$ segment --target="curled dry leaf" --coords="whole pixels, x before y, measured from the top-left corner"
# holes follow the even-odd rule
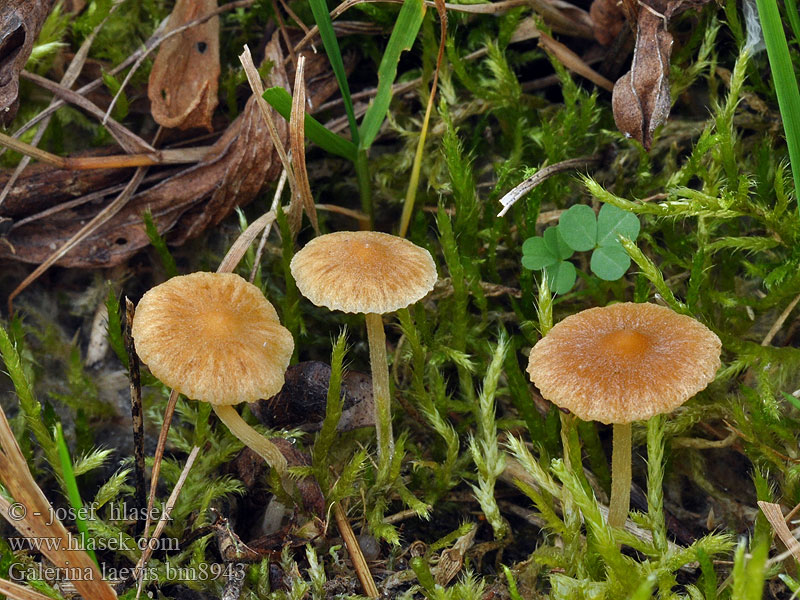
[[[596,0],[592,7],[592,13],[596,29],[610,28],[619,21],[619,16],[612,12],[614,7],[618,8],[630,23],[636,22],[636,37],[631,70],[617,80],[613,91],[612,104],[616,125],[623,133],[641,142],[646,150],[650,149],[654,130],[668,118],[671,103],[669,80],[670,58],[673,38],[668,29],[670,19],[677,14],[702,7],[709,0],[650,0],[646,3],[639,0],[638,5],[631,0]],[[598,40],[603,43],[602,36],[596,33]]]
[[[53,4],[52,0],[3,0],[0,4],[0,123],[8,123],[14,118],[18,105],[19,76],[32,51],[35,40]]]
[[[212,131],[211,119],[218,102],[218,81],[220,73],[219,42],[219,17],[215,16],[166,40],[161,47],[152,67],[148,87],[148,95],[154,120],[164,127],[186,129],[200,126]],[[217,0],[178,0],[169,18],[168,30],[172,30],[206,15],[217,8]]]
[[[141,214],[149,208],[160,232],[167,235],[169,242],[179,244],[200,234],[206,227],[217,224],[235,208],[253,200],[266,183],[277,178],[281,165],[255,101],[251,96],[240,116],[231,124],[202,161],[171,176],[154,186],[135,195],[124,208],[58,261],[59,266],[83,268],[115,266],[149,244]],[[78,205],[68,205],[42,219],[16,227],[0,240],[0,257],[40,264],[102,209],[102,199]],[[73,194],[65,193],[59,198],[54,188],[46,203],[36,201],[36,211],[53,209],[80,194],[89,192],[83,174],[78,177],[66,171],[50,169],[71,183]],[[289,79],[282,66],[284,57],[276,34],[266,46],[265,59],[273,64],[266,85],[289,88]],[[8,200],[0,209],[0,217],[9,216],[19,221],[31,214],[16,188],[28,185],[28,179],[23,177]],[[327,78],[316,78],[309,94],[314,106],[319,106],[335,90],[330,73]],[[309,53],[307,57],[308,72],[319,74],[324,56]],[[274,117],[282,141],[288,142],[288,124],[275,112]],[[38,174],[40,185],[45,185],[47,169]],[[5,212],[14,206],[13,215]],[[18,195],[21,202],[11,202]]]
[[[673,39],[667,28],[667,17],[642,4],[639,11],[635,47],[630,71],[618,79],[613,89],[612,100],[613,113],[617,127],[627,136],[638,140],[648,151],[651,147],[653,132],[669,116],[670,104],[669,68]]]

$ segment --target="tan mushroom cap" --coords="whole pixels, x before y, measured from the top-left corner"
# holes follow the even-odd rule
[[[697,320],[654,304],[621,303],[604,307],[588,309],[568,317],[553,327],[532,349],[527,370],[543,397],[572,412],[582,419],[599,421],[603,423],[627,423],[670,412],[703,389],[713,380],[720,363],[721,342],[717,336]]]
[[[428,251],[403,238],[379,232],[360,231],[356,232],[337,232],[316,237],[293,257],[290,267],[300,292],[314,304],[349,313],[389,313],[418,301],[430,292],[437,280],[436,267]]]
[[[294,346],[290,332],[279,323],[276,311],[260,290],[236,274],[200,272],[172,278],[145,293],[137,307],[132,327],[132,333],[138,355],[160,381],[190,398],[218,405],[229,405],[273,396],[281,389]]]

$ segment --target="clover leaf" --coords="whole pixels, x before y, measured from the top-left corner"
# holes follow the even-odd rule
[[[560,216],[559,225],[563,239],[575,251],[593,251],[590,263],[591,270],[600,279],[612,281],[621,278],[630,266],[630,258],[618,241],[618,236],[622,235],[634,241],[640,232],[640,223],[635,215],[608,204],[604,204],[596,217],[591,207],[584,205],[574,205]]]
[[[522,263],[524,267],[533,270],[544,270],[553,291],[558,294],[564,294],[572,288],[576,279],[576,271],[574,265],[566,260],[575,252],[567,245],[560,233],[559,227],[555,226],[547,228],[542,237],[537,236],[527,239],[523,244],[522,250],[523,252]]]
[[[536,270],[544,270],[554,292],[562,295],[572,288],[576,279],[576,268],[568,260],[575,251],[592,251],[590,262],[591,271],[600,279],[611,281],[621,278],[630,266],[630,258],[619,242],[620,234],[631,240],[636,240],[640,231],[640,223],[636,215],[605,203],[597,214],[587,205],[574,205],[561,215],[558,226],[550,226],[541,237],[533,237],[524,241],[522,263],[525,268]]]
[[[618,235],[622,235],[631,240],[636,240],[640,231],[640,223],[637,217],[633,213],[627,212],[613,205],[608,204],[604,204],[600,210],[597,219],[597,242],[598,246],[617,246],[621,248],[618,239]]]
[[[544,271],[550,285],[551,289],[555,294],[562,295],[570,291],[574,285],[577,277],[577,272],[575,267],[570,261],[559,261],[553,265],[546,267]]]
[[[561,229],[561,234],[565,242],[575,251],[587,251],[595,248],[597,241],[597,231],[598,233],[597,220],[594,212],[589,206],[583,205],[574,205],[562,214],[559,221],[559,226]]]

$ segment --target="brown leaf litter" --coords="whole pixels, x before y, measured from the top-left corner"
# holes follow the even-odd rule
[[[179,244],[198,235],[206,228],[217,224],[235,208],[253,200],[266,183],[277,178],[281,165],[254,97],[251,96],[239,117],[231,123],[203,160],[194,165],[176,172],[147,189],[134,194],[127,204],[56,263],[61,266],[86,268],[115,266],[149,244],[142,220],[142,213],[149,208],[160,233],[169,232],[169,242]],[[0,217],[12,217],[15,221],[6,237],[0,239],[0,257],[40,264],[102,210],[104,195],[85,179],[63,171],[45,168],[22,177],[4,205],[0,207]],[[284,55],[277,33],[266,46],[264,60],[273,64],[266,83],[270,86],[281,86],[289,90],[289,77],[284,67]],[[31,205],[19,189],[45,186],[42,180],[50,175],[69,182],[72,192],[85,194],[82,202],[68,193],[59,196],[56,189],[50,189],[47,202],[40,197]],[[324,71],[323,57],[309,53],[306,66],[308,80],[317,77]],[[312,106],[319,106],[332,91],[332,86],[322,84],[308,90]],[[273,110],[273,117],[283,144],[288,143],[288,124]],[[121,181],[113,171],[88,176],[102,186],[102,181]],[[52,211],[44,218],[23,223],[22,219],[45,210]],[[105,189],[111,194],[114,187]]]
[[[155,121],[164,127],[186,129],[200,126],[212,131],[212,116],[218,103],[218,81],[220,73],[219,42],[219,17],[215,16],[166,40],[162,45],[152,67],[148,87],[148,94],[151,104],[151,113]],[[212,12],[217,6],[216,0],[178,0],[169,18],[167,29],[171,31]]]

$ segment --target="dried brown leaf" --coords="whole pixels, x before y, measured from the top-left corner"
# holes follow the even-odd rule
[[[251,97],[242,113],[214,145],[204,160],[155,186],[134,196],[111,220],[99,228],[59,261],[58,265],[72,267],[113,266],[123,261],[133,253],[149,244],[142,220],[142,213],[149,208],[161,232],[179,225],[173,233],[173,241],[182,242],[221,220],[235,208],[252,200],[266,182],[276,178],[280,171],[280,165],[255,99]],[[61,212],[53,218],[14,229],[7,238],[8,244],[0,244],[0,255],[32,263],[42,263],[59,244],[68,239],[98,212],[98,206],[89,203]],[[281,66],[283,57],[276,37],[267,46],[265,58],[276,65],[271,71],[269,84],[288,88],[288,79]],[[284,142],[288,139],[288,128],[284,120],[276,118],[276,125]]]
[[[32,51],[34,42],[52,6],[52,0],[3,0],[0,4],[0,123],[8,123],[14,118],[18,106],[19,76]]]
[[[631,68],[629,72],[619,78],[614,87],[612,97],[612,107],[617,127],[627,136],[638,140],[648,151],[651,147],[653,131],[668,118],[670,108],[669,65],[673,39],[667,28],[667,18],[646,5],[642,5],[638,14],[636,40]]]
[[[215,16],[170,38],[163,43],[154,62],[148,85],[148,94],[151,104],[151,113],[156,122],[165,127],[187,129],[200,126],[212,131],[211,119],[218,102],[218,80],[220,73],[219,42],[219,18]],[[210,13],[217,8],[217,0],[178,0],[169,18],[168,27],[170,31]]]
[[[203,160],[164,179],[160,183],[138,193],[110,219],[59,260],[58,266],[85,268],[114,266],[121,263],[149,243],[142,221],[142,213],[149,208],[159,230],[171,243],[180,244],[225,218],[235,207],[244,205],[253,200],[267,182],[277,179],[282,166],[255,98],[251,97],[241,114],[210,149]],[[0,207],[0,219],[11,216],[17,223],[36,212],[51,211],[43,218],[15,226],[4,238],[0,232],[0,257],[40,264],[102,210],[105,195],[100,188],[104,185],[115,185],[121,172],[75,174],[46,167],[37,167],[35,179],[23,178],[12,191],[5,205]],[[306,51],[307,76],[308,95],[319,107],[335,88],[332,75],[320,65],[326,62],[325,56]],[[275,36],[265,48],[265,59],[274,65],[266,85],[289,88],[289,78],[283,68],[284,55]],[[272,111],[278,137],[284,145],[288,143],[288,124]],[[64,184],[61,190],[47,184],[48,173],[58,174]],[[91,195],[91,201],[79,202],[81,194]],[[33,190],[49,190],[47,194],[37,194]]]

